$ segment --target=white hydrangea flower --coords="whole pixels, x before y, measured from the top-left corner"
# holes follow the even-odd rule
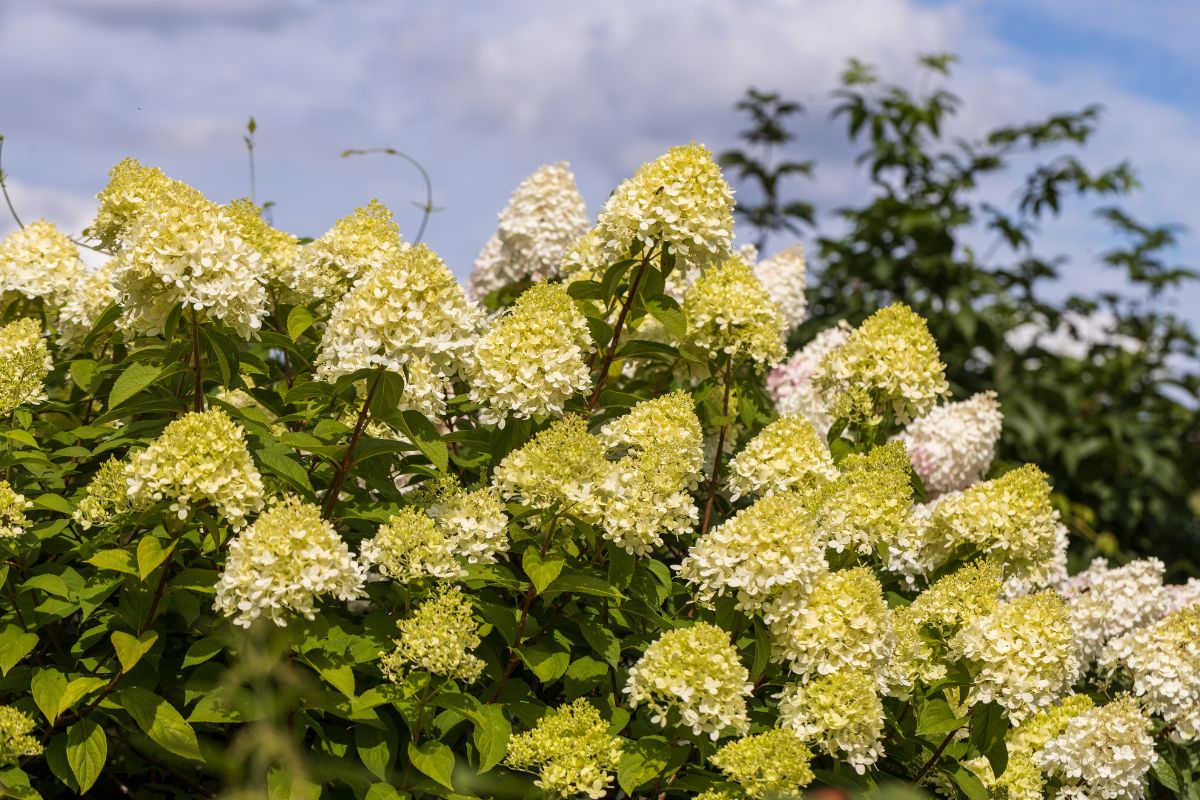
[[[477,341],[471,378],[471,399],[482,404],[480,419],[489,424],[502,422],[508,412],[519,418],[561,413],[565,402],[575,394],[591,386],[591,376],[584,359],[592,343],[586,319],[575,305],[562,284],[540,283],[526,290],[506,314],[496,321]]]
[[[808,476],[831,480],[837,475],[828,446],[805,417],[797,413],[784,415],[764,428],[730,461],[728,483],[733,501],[745,494],[767,495],[794,488]]]
[[[318,507],[293,496],[273,504],[255,522],[231,541],[224,571],[216,585],[215,608],[240,626],[249,628],[254,620],[263,617],[283,627],[294,612],[312,620],[316,612],[316,603],[322,595],[331,594],[343,602],[362,597],[366,570],[354,558],[349,549],[330,523],[322,518]]]
[[[463,371],[470,362],[481,311],[469,299],[441,259],[424,244],[405,249],[360,278],[333,308],[316,361],[317,377],[330,382],[364,368],[383,367],[406,378],[401,407],[432,415],[444,408],[443,383]]]
[[[714,742],[727,728],[744,733],[748,727],[747,700],[752,691],[748,671],[741,663],[726,631],[714,625],[702,622],[686,627],[667,631],[647,647],[643,655],[631,669],[625,689],[631,709],[645,703],[652,710],[652,722],[665,727],[676,719],[696,735],[708,734]]]
[[[874,677],[858,671],[848,670],[819,676],[809,683],[788,685],[779,695],[780,724],[792,729],[803,739],[836,759],[843,757],[861,775],[883,755],[884,749],[881,741],[885,720],[883,705],[876,691]]]
[[[71,286],[58,309],[56,324],[58,335],[57,339],[59,347],[68,351],[79,347],[101,315],[118,298],[118,291],[113,281],[113,266],[110,262],[97,269],[84,271]]]
[[[779,309],[785,336],[801,324],[807,317],[806,278],[806,263],[804,250],[801,244],[796,244],[754,265],[754,271],[759,280]],[[747,259],[747,263],[753,263],[753,257]]]
[[[511,768],[538,773],[537,787],[563,798],[573,798],[583,794],[595,800],[605,797],[621,758],[621,740],[608,732],[609,725],[586,699],[581,698],[552,710],[540,718],[532,730],[514,736],[509,740],[505,762]]]
[[[350,286],[383,265],[393,262],[406,248],[390,211],[377,200],[372,200],[364,207],[356,209],[352,214],[337,221],[333,227],[318,239],[297,249],[291,262],[283,267],[278,279],[305,301],[340,298]]]
[[[1164,615],[1174,612],[1200,602],[1200,578],[1191,577],[1184,584],[1172,584],[1166,586],[1168,601],[1167,607],[1164,611]]]
[[[1044,747],[1033,756],[1036,763],[1049,774],[1058,777],[1069,787],[1077,787],[1078,797],[1099,798],[1106,800],[1141,800],[1146,786],[1146,774],[1158,760],[1154,740],[1149,733],[1150,723],[1132,699],[1127,696],[1086,711],[1070,719],[1063,733],[1047,742]]]
[[[813,376],[825,356],[848,340],[851,328],[844,320],[821,331],[810,342],[768,373],[766,384],[776,409],[782,415],[799,413],[807,418],[823,438],[834,422],[825,399],[813,381]]]
[[[481,641],[470,600],[458,586],[442,586],[436,593],[421,603],[411,615],[397,623],[400,634],[391,653],[381,654],[381,670],[387,679],[394,682],[401,681],[408,667],[468,683],[478,680],[486,663],[473,653]]]
[[[476,262],[470,281],[471,295],[478,299],[499,288],[525,280],[537,282],[561,277],[563,255],[588,229],[588,217],[585,203],[567,163],[559,162],[541,166],[518,185],[505,209],[500,213],[497,233],[488,241]]]
[[[925,416],[910,423],[901,435],[908,449],[914,470],[920,475],[927,492],[931,497],[964,489],[979,481],[992,462],[1001,432],[1003,417],[994,391],[978,393],[967,400],[939,406]]]
[[[204,412],[188,413],[170,423],[158,438],[143,450],[131,454],[125,472],[131,503],[150,504],[166,499],[170,499],[170,509],[181,519],[185,519],[192,505],[204,501],[213,503],[234,530],[244,527],[246,516],[261,509],[264,500],[262,479],[247,449],[243,430],[222,409],[211,409]]]
[[[1163,584],[1164,564],[1155,557],[1133,561],[1120,567],[1110,568],[1106,559],[1095,559],[1086,571],[1073,577],[1064,590],[1080,651],[1081,662],[1086,666],[1094,659],[1109,640],[1161,618],[1167,608],[1168,594]]]
[[[768,366],[781,360],[786,352],[779,309],[748,265],[737,257],[732,257],[706,270],[688,289],[683,299],[683,309],[687,319],[687,335],[690,341],[714,358],[723,355],[733,359],[744,359]]]
[[[52,318],[75,284],[86,271],[75,244],[53,224],[44,220],[37,220],[12,232],[0,242],[0,298],[7,299],[11,295],[19,295],[29,300],[42,299],[49,314]]]
[[[35,405],[47,400],[44,382],[53,367],[41,326],[32,317],[25,317],[0,327],[0,417],[6,417],[21,405]]]
[[[1137,628],[1111,641],[1100,655],[1099,665],[1109,671],[1121,668],[1131,677],[1134,693],[1149,712],[1161,717],[1170,729],[1170,737],[1175,741],[1183,743],[1200,741],[1200,605],[1191,604],[1145,627]]]
[[[29,525],[30,521],[25,514],[26,510],[32,508],[33,504],[22,495],[14,490],[8,481],[0,479],[0,539],[13,538],[20,536]]]
[[[453,537],[455,553],[469,564],[494,563],[498,557],[508,551],[509,541],[507,534],[508,517],[498,491],[493,487],[483,487],[469,491],[453,486],[442,490],[425,511],[439,526]]]

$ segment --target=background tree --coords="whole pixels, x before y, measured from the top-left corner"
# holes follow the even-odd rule
[[[848,140],[862,147],[856,159],[868,175],[872,191],[861,203],[834,210],[839,225],[816,227],[808,321],[794,336],[794,346],[842,318],[854,323],[899,298],[927,318],[941,347],[956,398],[995,387],[1006,415],[1000,462],[1038,461],[1053,475],[1069,523],[1100,552],[1126,551],[1161,554],[1175,571],[1195,572],[1200,529],[1195,512],[1200,461],[1200,420],[1194,407],[1200,380],[1193,369],[1197,340],[1188,323],[1163,308],[1169,293],[1197,277],[1196,272],[1168,264],[1178,227],[1143,223],[1115,204],[1139,186],[1129,162],[1094,170],[1080,158],[1101,120],[1098,106],[996,129],[975,140],[951,139],[944,131],[963,102],[941,85],[917,92],[881,81],[870,66],[852,59],[834,93],[833,118],[844,124]],[[1102,199],[1106,204],[1095,216],[1116,240],[1097,261],[1121,272],[1130,286],[1125,293],[1074,294],[1052,302],[1046,290],[1058,283],[1063,256],[1048,256],[1039,249],[1039,225],[1069,201]],[[793,135],[782,128],[798,107],[776,95],[751,89],[737,107],[751,115],[752,127],[741,136],[745,147],[725,154],[725,163],[762,198],[744,213],[764,234],[796,228],[777,223],[801,205],[780,195],[768,148],[789,142]],[[985,201],[977,191],[984,178],[1011,177],[1016,186],[1011,207]],[[950,77],[951,55],[921,56],[928,83]],[[1044,160],[1022,175],[1016,161],[1031,154]],[[995,238],[981,253],[973,245],[984,231]]]

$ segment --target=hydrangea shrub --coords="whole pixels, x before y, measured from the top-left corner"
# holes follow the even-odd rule
[[[274,230],[246,199],[223,205],[131,158],[114,168],[88,236],[112,261],[94,270],[50,223],[37,222],[0,242],[0,793],[14,797],[524,798],[785,798],[827,786],[854,793],[901,781],[953,798],[1200,796],[1200,586],[1167,586],[1155,559],[1067,574],[1067,536],[1038,467],[992,464],[1004,397],[952,398],[936,340],[903,302],[880,309],[859,327],[831,327],[788,358],[784,341],[805,318],[805,258],[798,245],[761,260],[753,248],[733,249],[733,195],[707,149],[695,144],[672,149],[615,189],[593,227],[566,164],[546,165],[518,187],[466,290],[430,246],[406,242],[388,210],[373,200],[312,241]]]

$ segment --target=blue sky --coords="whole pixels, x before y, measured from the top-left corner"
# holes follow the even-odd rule
[[[1087,157],[1096,166],[1132,158],[1145,186],[1131,201],[1132,211],[1150,221],[1194,225],[1200,158],[1200,5],[1180,0],[1141,4],[1104,0],[973,2],[750,0],[609,0],[603,3],[364,0],[352,3],[285,0],[46,0],[0,3],[0,131],[7,136],[4,164],[15,201],[26,218],[45,216],[76,232],[86,224],[108,168],[127,154],[157,165],[222,201],[248,192],[242,130],[250,113],[258,119],[258,198],[276,201],[276,224],[301,235],[317,235],[354,207],[376,196],[395,209],[403,231],[415,233],[420,183],[401,162],[378,158],[340,159],[344,147],[395,146],[428,166],[439,206],[425,239],[465,276],[513,186],[542,162],[568,160],[593,211],[618,181],[671,145],[697,139],[718,150],[731,144],[741,123],[731,106],[748,85],[779,90],[809,105],[793,155],[818,160],[817,181],[796,188],[823,212],[863,197],[864,183],[838,125],[828,122],[828,91],[850,55],[873,62],[890,81],[916,83],[915,52],[945,50],[961,55],[953,88],[967,103],[954,129],[963,135],[1095,102],[1106,105],[1106,121]],[[1044,251],[1069,254],[1068,288],[1120,288],[1119,280],[1095,261],[1111,240],[1080,207],[1044,229]],[[1200,264],[1200,243],[1192,232],[1174,255],[1179,263]],[[1167,301],[1200,322],[1200,291]],[[984,188],[995,201],[1009,199],[1014,182]]]

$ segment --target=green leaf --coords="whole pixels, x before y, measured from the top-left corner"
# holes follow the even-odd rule
[[[271,472],[282,478],[294,487],[309,492],[314,491],[307,473],[303,466],[293,458],[291,448],[281,445],[274,445],[257,451],[260,462]]]
[[[3,431],[2,435],[12,440],[34,449],[40,449],[32,434],[27,431],[20,429],[10,429],[12,430]]]
[[[309,309],[303,306],[296,306],[290,312],[287,319],[287,329],[289,337],[294,341],[298,341],[305,331],[309,329],[315,321],[315,317]]]
[[[355,695],[355,678],[351,667],[346,665],[332,666],[319,667],[318,671],[324,680],[352,701]]]
[[[70,514],[75,510],[69,501],[59,495],[51,493],[44,493],[34,498],[33,501],[35,507],[41,508],[65,514]]]
[[[39,669],[33,675],[31,681],[31,693],[36,704],[48,721],[53,722],[58,718],[60,699],[67,686],[67,679],[62,673],[52,669]]]
[[[322,786],[306,779],[294,771],[280,767],[274,767],[267,773],[267,800],[319,800],[322,794]]]
[[[991,702],[973,707],[970,716],[969,744],[980,754],[987,758],[996,777],[1001,777],[1007,765],[1008,755],[1004,738],[1009,726],[1003,710],[997,703]]]
[[[354,731],[356,749],[363,764],[372,774],[382,780],[387,780],[397,758],[396,745],[398,741],[397,733],[385,717],[381,717],[387,725],[386,730],[366,725],[356,725]]]
[[[137,576],[139,573],[132,554],[126,550],[120,549],[111,549],[99,551],[85,561],[96,566],[100,569],[120,572]]]
[[[615,589],[607,582],[595,576],[582,573],[575,572],[561,575],[556,578],[545,591],[550,592],[568,592],[615,599],[623,599],[624,595]]]
[[[965,767],[959,765],[949,774],[954,782],[969,800],[989,800],[989,794],[982,782],[975,774]]]
[[[67,684],[59,698],[58,714],[60,715],[71,708],[83,698],[92,692],[106,685],[110,681],[97,677],[85,676],[73,679]]]
[[[121,705],[148,736],[167,751],[187,759],[202,760],[195,732],[174,707],[164,699],[145,689],[138,687],[131,687],[121,690],[119,698]]]
[[[549,683],[562,676],[570,665],[570,655],[567,650],[551,641],[544,640],[529,646],[523,647],[518,651],[520,658],[543,683]]]
[[[396,788],[386,783],[375,783],[370,786],[364,796],[364,800],[408,800],[409,795],[400,793]]]
[[[1152,767],[1152,771],[1156,780],[1173,795],[1180,795],[1180,786],[1178,778],[1171,764],[1165,759],[1161,757],[1154,762]]]
[[[63,599],[70,597],[70,589],[60,575],[45,573],[30,578],[21,584],[20,590],[36,589]]]
[[[187,651],[182,664],[184,668],[206,662],[220,652],[224,647],[224,643],[219,637],[209,636],[194,642]]]
[[[86,793],[100,775],[107,757],[107,739],[104,731],[95,721],[85,718],[72,725],[67,733],[66,756],[69,765],[78,783],[80,794]]]
[[[158,539],[151,535],[145,535],[140,539],[137,548],[138,575],[144,581],[165,560],[173,549],[174,545],[164,549]]]
[[[678,303],[668,295],[659,295],[646,301],[646,307],[650,314],[661,323],[676,340],[681,340],[685,337],[687,330],[686,318]]]
[[[969,722],[969,717],[958,718],[944,700],[936,699],[927,703],[922,709],[917,721],[916,734],[922,736],[930,734],[945,733],[961,728]]]
[[[408,438],[437,469],[444,472],[448,470],[449,452],[438,431],[426,417],[417,411],[403,411],[396,419],[401,422],[401,428]]]
[[[110,636],[123,671],[128,673],[153,646],[159,637],[156,631],[147,631],[137,637],[121,631],[114,631]]]
[[[558,577],[564,566],[563,559],[551,556],[550,557],[542,556],[537,549],[531,546],[525,550],[522,560],[523,569],[539,594],[544,591]]]
[[[455,762],[453,754],[449,747],[440,742],[432,741],[418,746],[410,742],[407,749],[409,759],[415,768],[441,785],[453,791],[452,774]]]
[[[664,771],[669,764],[670,747],[665,740],[647,737],[625,746],[618,767],[617,777],[620,787],[628,794],[632,796],[638,788],[648,783]]]
[[[476,722],[473,740],[479,755],[478,772],[482,774],[489,771],[501,762],[507,751],[507,745],[512,732],[511,725],[505,715],[501,706],[493,704],[484,706],[482,719]]]
[[[16,625],[9,624],[0,630],[0,674],[6,675],[17,663],[32,651],[38,642],[38,636],[33,633],[24,631]]]
[[[163,368],[142,362],[135,362],[123,371],[114,383],[108,397],[108,408],[113,409],[151,385],[160,375]]]

